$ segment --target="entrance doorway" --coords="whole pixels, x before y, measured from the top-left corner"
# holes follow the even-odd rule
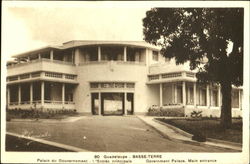
[[[105,115],[120,115],[124,114],[123,109],[124,108],[123,105],[124,94],[122,93],[101,93],[101,104],[102,114]]]
[[[99,115],[99,111],[101,115],[121,115],[125,114],[125,109],[126,111],[126,113],[132,115],[134,112],[134,94],[132,93],[128,93],[126,94],[121,92],[117,93],[110,92],[106,93],[100,93],[101,99],[101,101],[99,101],[99,93],[91,93],[91,98],[92,114],[95,115]],[[126,95],[126,97],[124,100],[124,96]],[[99,109],[100,107],[100,111]]]

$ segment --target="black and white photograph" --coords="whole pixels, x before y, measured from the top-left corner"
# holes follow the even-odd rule
[[[1,70],[1,163],[77,163],[86,164],[91,163],[106,164],[145,163],[184,164],[205,163],[214,164],[244,164],[249,163],[249,9],[250,3],[245,1],[232,2],[222,1],[157,1],[122,1],[118,2],[110,1],[4,1],[2,5],[2,35]]]

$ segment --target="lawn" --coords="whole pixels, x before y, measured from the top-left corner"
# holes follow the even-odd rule
[[[38,141],[33,141],[28,139],[15,137],[16,136],[6,135],[6,151],[24,151],[41,152],[68,152],[70,151],[62,148],[61,148],[45,144],[37,142]]]
[[[208,138],[218,139],[221,140],[234,142],[238,143],[242,143],[242,119],[233,119],[232,122],[233,123],[231,128],[226,130],[223,130],[220,126],[220,120],[218,119],[202,119],[198,120],[192,119],[170,119],[158,118],[158,120],[174,126],[179,128],[191,134],[195,134],[200,132]]]

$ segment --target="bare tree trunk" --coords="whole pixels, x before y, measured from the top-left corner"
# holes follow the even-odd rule
[[[226,82],[222,84],[221,83],[222,100],[221,116],[221,120],[220,125],[221,123],[222,128],[227,129],[231,127],[232,123],[232,118],[231,101],[231,94],[232,88],[231,83]]]

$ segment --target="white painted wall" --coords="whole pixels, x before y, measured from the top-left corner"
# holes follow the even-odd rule
[[[146,98],[147,96],[146,91],[147,93],[147,88],[146,84],[147,78],[147,70],[145,65],[141,65],[131,64],[132,65],[124,64],[118,64],[115,62],[111,62],[107,63],[101,63],[78,66],[77,69],[78,78],[77,79],[79,83],[74,94],[75,99],[76,107],[79,112],[86,113],[91,113],[91,102],[90,87],[89,83],[94,81],[103,82],[107,81],[114,82],[134,82],[135,84],[134,94],[135,98],[134,108],[134,112],[145,112],[147,105],[145,102],[147,102]],[[124,89],[121,89],[121,92],[124,92]]]

